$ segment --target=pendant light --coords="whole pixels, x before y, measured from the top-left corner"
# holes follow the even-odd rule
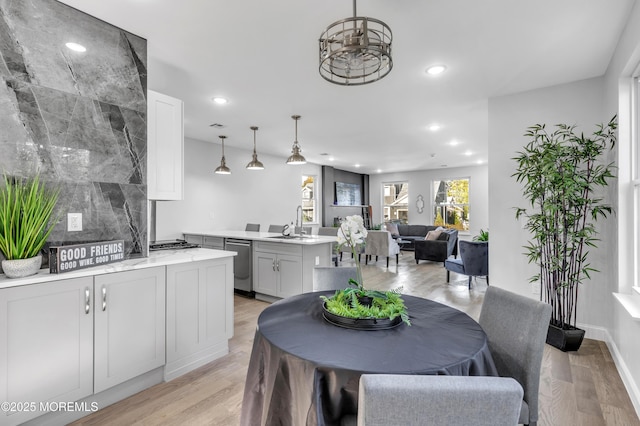
[[[215,169],[215,173],[218,174],[231,174],[231,170],[226,166],[226,162],[224,152],[224,141],[226,137],[227,136],[220,135],[219,138],[221,139],[222,145],[222,156],[220,166]]]
[[[301,150],[297,139],[297,123],[301,116],[297,115],[293,115],[292,118],[295,122],[295,139],[292,148],[292,155],[288,157],[287,162],[285,163],[293,165],[306,164],[306,159],[300,154]]]
[[[256,150],[256,132],[259,128],[255,126],[251,126],[250,129],[253,130],[254,137],[253,154],[252,160],[251,162],[247,164],[246,168],[250,170],[262,170],[264,169],[264,165],[258,160]]]

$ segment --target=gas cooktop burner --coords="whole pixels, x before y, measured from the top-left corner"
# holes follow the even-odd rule
[[[150,243],[149,248],[150,251],[167,250],[173,250],[193,248],[199,248],[200,245],[177,239],[178,240],[172,240],[158,241]]]

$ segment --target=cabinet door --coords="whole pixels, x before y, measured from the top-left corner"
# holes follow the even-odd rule
[[[277,258],[278,282],[278,289],[277,296],[284,298],[295,295],[301,294],[303,289],[302,280],[302,264],[301,257],[289,255],[279,254]]]
[[[177,99],[148,90],[148,146],[147,150],[148,186],[148,198],[152,200],[181,200],[183,196],[183,147],[184,143],[183,122],[183,102]]]
[[[277,283],[276,260],[276,255],[271,253],[267,253],[256,251],[254,251],[254,290],[259,293],[273,296],[277,296]]]
[[[165,266],[96,276],[94,285],[95,293],[95,359],[94,386],[97,393],[165,364]]]
[[[218,357],[228,353],[228,339],[233,336],[233,264],[231,258],[167,266],[167,362],[165,376],[170,379],[178,376]]]
[[[4,289],[0,289],[0,402],[33,403],[47,402],[74,401],[93,394],[93,276],[40,284],[36,284]],[[17,424],[44,413],[29,409],[20,412],[0,412],[0,424]]]

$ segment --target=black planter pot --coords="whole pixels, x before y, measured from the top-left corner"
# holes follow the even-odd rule
[[[577,351],[582,343],[584,337],[585,331],[581,329],[571,326],[565,324],[563,328],[550,324],[547,333],[546,343],[559,349],[566,352],[571,351]]]

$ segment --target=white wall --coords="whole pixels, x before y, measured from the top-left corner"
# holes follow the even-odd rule
[[[245,169],[246,165],[251,159],[251,151],[236,149],[225,144],[225,154],[227,165],[233,172],[229,175],[219,175],[212,172],[220,165],[221,149],[220,145],[185,138],[185,165],[184,199],[180,201],[158,201],[156,205],[156,240],[182,238],[183,232],[199,232],[215,230],[244,230],[246,223],[261,223],[261,230],[266,231],[270,224],[285,224],[296,220],[296,208],[301,202],[301,178],[303,174],[316,175],[318,184],[317,193],[321,194],[320,182],[321,172],[320,166],[310,163],[296,166],[285,164],[286,158],[258,154],[260,160],[265,165],[265,169],[260,171]]]
[[[523,247],[529,241],[529,234],[515,218],[515,207],[530,207],[522,195],[522,187],[512,176],[516,168],[516,162],[512,160],[529,140],[524,135],[528,126],[545,123],[552,132],[556,123],[575,124],[588,135],[595,130],[594,125],[603,121],[601,109],[603,94],[603,78],[596,78],[572,83],[489,99],[489,186],[489,219],[491,232],[490,265],[492,284],[532,297],[539,297],[532,293],[532,286],[527,279],[538,272],[536,265],[528,263]],[[582,294],[591,295],[594,290],[609,287],[601,284],[611,266],[596,259],[601,252],[606,259],[607,252],[606,237],[598,250],[591,250],[593,266],[604,272],[593,276],[594,282],[585,284]],[[581,302],[578,307],[579,323],[602,324],[604,319]]]
[[[488,230],[489,226],[488,168],[486,164],[477,166],[418,171],[370,175],[370,203],[372,207],[372,222],[377,223],[383,222],[383,212],[382,183],[409,182],[409,207],[408,218],[410,224],[432,224],[432,212],[431,205],[432,195],[431,183],[435,180],[458,178],[470,178],[470,235],[477,235],[480,229]],[[416,201],[419,194],[423,196],[425,204],[422,214],[417,212]]]

